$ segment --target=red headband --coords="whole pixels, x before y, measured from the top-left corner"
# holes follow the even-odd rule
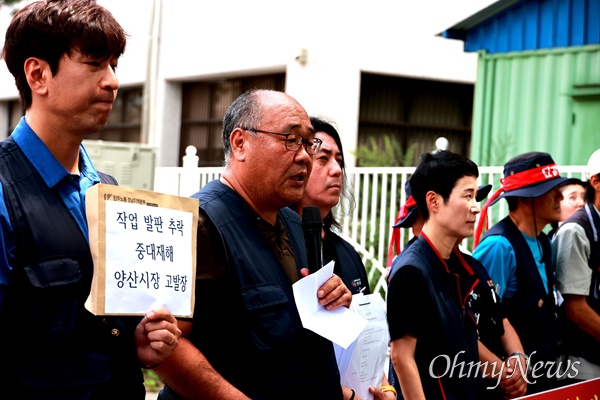
[[[409,196],[406,201],[406,202],[401,208],[397,217],[396,223],[405,218],[413,207],[416,206],[416,202],[412,196]]]
[[[500,179],[501,187],[493,194],[489,197],[483,207],[476,229],[474,238],[473,249],[474,250],[478,244],[483,228],[484,222],[487,230],[487,210],[490,204],[496,200],[502,193],[515,190],[544,181],[554,179],[561,176],[555,163],[546,165],[516,173]]]
[[[394,256],[400,253],[400,227],[393,228],[393,229],[388,250],[387,268],[391,266]],[[405,204],[400,208],[395,224],[407,217],[412,208],[416,206],[416,202],[412,196],[409,196],[407,199]]]
[[[504,191],[516,190],[525,186],[560,177],[560,173],[556,164],[550,164],[513,174],[501,179],[502,189]]]

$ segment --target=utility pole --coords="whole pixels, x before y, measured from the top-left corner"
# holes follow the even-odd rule
[[[157,84],[159,63],[160,43],[160,34],[162,7],[162,0],[153,0],[153,5],[150,26],[148,49],[148,58],[146,74],[143,91],[143,113],[142,124],[141,143],[148,144],[155,144],[156,134],[156,130]]]

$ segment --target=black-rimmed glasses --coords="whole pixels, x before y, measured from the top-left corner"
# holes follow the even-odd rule
[[[272,132],[259,129],[248,129],[242,128],[248,131],[254,132],[258,132],[282,136],[286,137],[285,138],[285,145],[288,150],[293,152],[297,152],[303,144],[308,154],[313,155],[317,154],[322,144],[322,140],[317,138],[310,138],[308,139],[303,137],[298,134],[292,133],[284,133]]]

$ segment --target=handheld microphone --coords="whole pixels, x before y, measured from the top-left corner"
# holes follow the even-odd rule
[[[323,266],[322,235],[322,230],[323,224],[319,207],[315,206],[308,206],[303,208],[302,215],[302,221],[308,260],[308,268],[310,273],[315,272]]]

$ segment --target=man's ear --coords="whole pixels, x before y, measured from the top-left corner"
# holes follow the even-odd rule
[[[229,138],[232,151],[232,157],[237,161],[241,161],[245,160],[246,154],[246,148],[245,148],[247,140],[246,139],[245,130],[239,128],[235,128],[230,135],[230,138]]]
[[[24,64],[24,70],[27,81],[31,89],[32,93],[35,93],[39,95],[45,95],[47,92],[47,80],[52,76],[52,72],[48,63],[45,61],[35,57],[29,57]]]

